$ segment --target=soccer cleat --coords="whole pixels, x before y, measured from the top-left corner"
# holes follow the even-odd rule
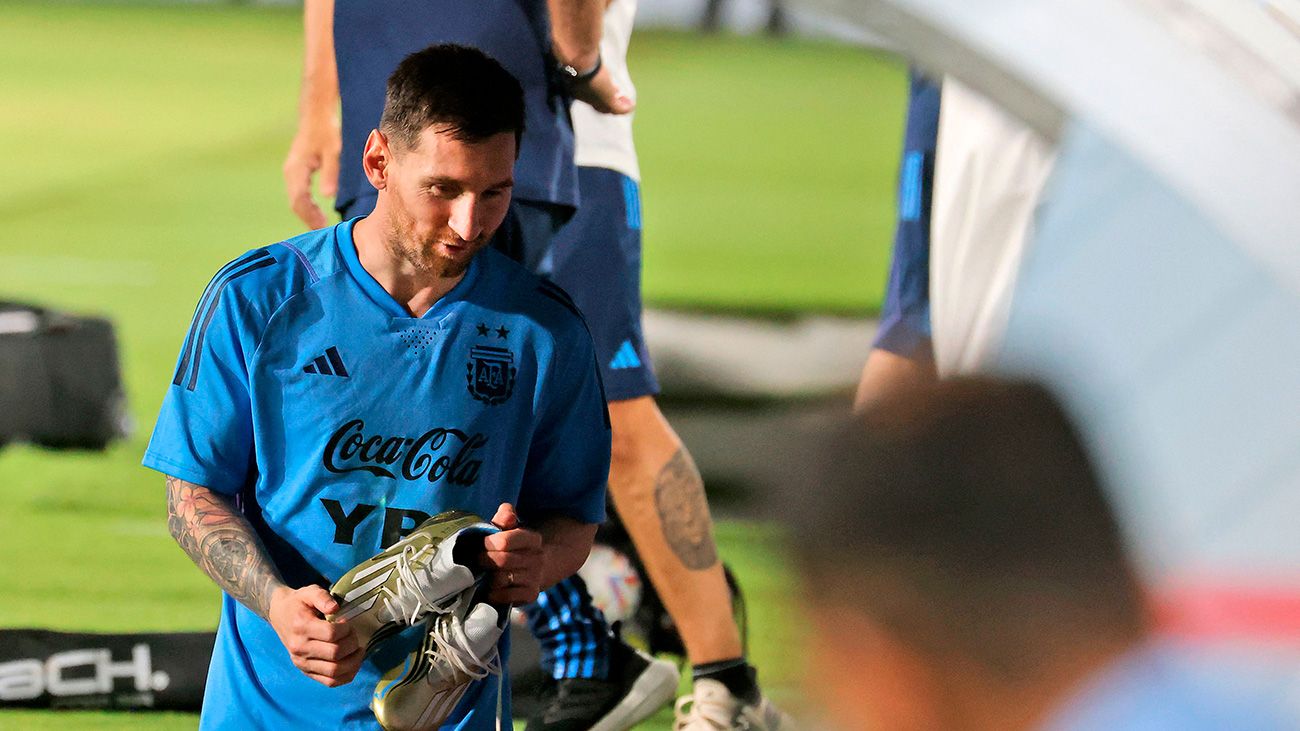
[[[429,628],[420,647],[409,655],[405,663],[384,675],[376,686],[370,705],[380,725],[388,731],[417,731],[440,727],[451,714],[472,682],[502,672],[497,644],[508,621],[509,613],[486,603],[470,603],[471,591],[465,591],[459,604],[473,607],[434,616],[428,622]]]
[[[341,607],[328,618],[332,621],[346,621],[354,627],[359,645],[368,651],[377,643],[432,614],[450,611],[449,604],[477,581],[476,572],[453,561],[453,552],[458,539],[467,534],[483,534],[497,532],[497,528],[473,514],[457,511],[448,511],[428,519],[405,538],[347,572],[329,589]]]
[[[756,705],[746,704],[731,693],[725,685],[718,681],[709,679],[700,679],[694,682],[693,694],[678,699],[675,708],[674,731],[726,731],[732,729],[742,729],[748,731],[791,731],[796,727],[792,719],[763,696]]]
[[[549,681],[543,693],[543,707],[527,724],[526,731],[624,731],[652,715],[672,699],[679,684],[679,672],[672,663],[655,659],[611,638],[610,674],[607,680],[572,678]]]

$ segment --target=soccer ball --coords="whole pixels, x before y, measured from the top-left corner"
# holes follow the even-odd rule
[[[642,579],[630,560],[625,554],[609,546],[597,543],[593,547],[587,560],[577,573],[586,584],[594,606],[600,609],[610,623],[625,622],[631,619],[640,605],[643,591]]]

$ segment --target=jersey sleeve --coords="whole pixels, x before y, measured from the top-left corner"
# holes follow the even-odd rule
[[[897,220],[889,278],[878,329],[872,346],[911,358],[930,358],[930,313],[929,282],[930,225],[935,156],[938,130],[940,85],[913,70],[910,76],[909,100],[900,173]]]
[[[610,423],[603,389],[590,335],[580,326],[581,333],[566,347],[557,343],[554,367],[545,382],[541,409],[527,460],[517,508],[522,519],[535,523],[552,515],[561,515],[592,524],[604,523],[607,479],[610,461]]]
[[[260,333],[250,317],[251,310],[231,282],[274,259],[253,255],[231,263],[212,280],[200,301],[186,337],[143,460],[145,467],[227,494],[237,493],[252,472],[253,446],[249,366]]]

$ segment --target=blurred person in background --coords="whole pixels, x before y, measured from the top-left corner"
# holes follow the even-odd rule
[[[930,330],[929,269],[931,210],[933,195],[935,155],[940,112],[940,83],[912,67],[909,71],[908,102],[899,179],[896,226],[888,281],[875,338],[860,379],[856,400],[857,408],[863,408],[895,387],[934,379],[934,360]]]
[[[960,377],[891,391],[824,439],[815,485],[798,485],[781,507],[796,539],[790,542],[806,589],[813,633],[810,687],[819,696],[835,728],[904,731],[925,729],[1021,731],[1275,729],[1286,728],[1259,699],[1230,696],[1205,673],[1192,649],[1153,638],[1142,591],[1097,473],[1074,427],[1052,395],[1037,385]]]
[[[859,381],[856,404],[860,410],[892,389],[948,375],[981,371],[996,358],[1009,315],[1013,290],[1033,228],[1033,218],[1054,161],[1055,148],[1048,140],[977,92],[950,77],[935,81],[915,69],[910,72],[908,109],[901,162],[895,238],[888,283],[876,337]]]
[[[552,0],[548,3],[499,0],[490,8],[436,2],[423,5],[308,0],[305,6],[306,56],[298,132],[284,168],[293,209],[310,225],[324,225],[325,217],[311,200],[311,176],[319,171],[323,195],[337,194],[335,207],[345,219],[367,214],[373,203],[349,162],[378,118],[377,90],[402,52],[440,39],[473,45],[498,58],[524,84],[529,117],[516,169],[515,201],[495,245],[562,286],[573,298],[593,331],[613,429],[610,495],[663,602],[675,621],[693,667],[694,693],[678,704],[679,722],[686,728],[778,728],[785,717],[760,693],[756,672],[745,659],[699,471],[653,399],[658,390],[641,329],[639,172],[629,116],[635,104],[625,59],[635,13],[635,0]],[[541,710],[528,722],[531,731],[628,728],[674,695],[678,676],[668,663],[652,661],[613,638],[579,578],[573,577],[545,593],[525,610],[542,649],[542,664],[555,682],[546,687]],[[334,115],[342,89],[342,141]],[[342,148],[341,169],[333,165]]]

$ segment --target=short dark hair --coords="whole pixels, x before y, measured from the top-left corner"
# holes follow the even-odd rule
[[[408,149],[416,146],[422,131],[431,126],[441,127],[460,141],[480,142],[503,132],[514,133],[517,146],[524,130],[524,99],[521,84],[499,62],[477,49],[454,44],[438,44],[408,55],[388,78],[385,101],[379,128],[393,142]]]
[[[846,417],[825,441],[820,481],[803,490],[793,506],[794,549],[814,590],[853,604],[922,650],[961,655],[1005,677],[1025,678],[1050,662],[1055,653],[1096,640],[1130,640],[1141,636],[1146,624],[1141,595],[1119,528],[1080,437],[1056,399],[1040,385],[959,378],[892,394],[862,417]]]

